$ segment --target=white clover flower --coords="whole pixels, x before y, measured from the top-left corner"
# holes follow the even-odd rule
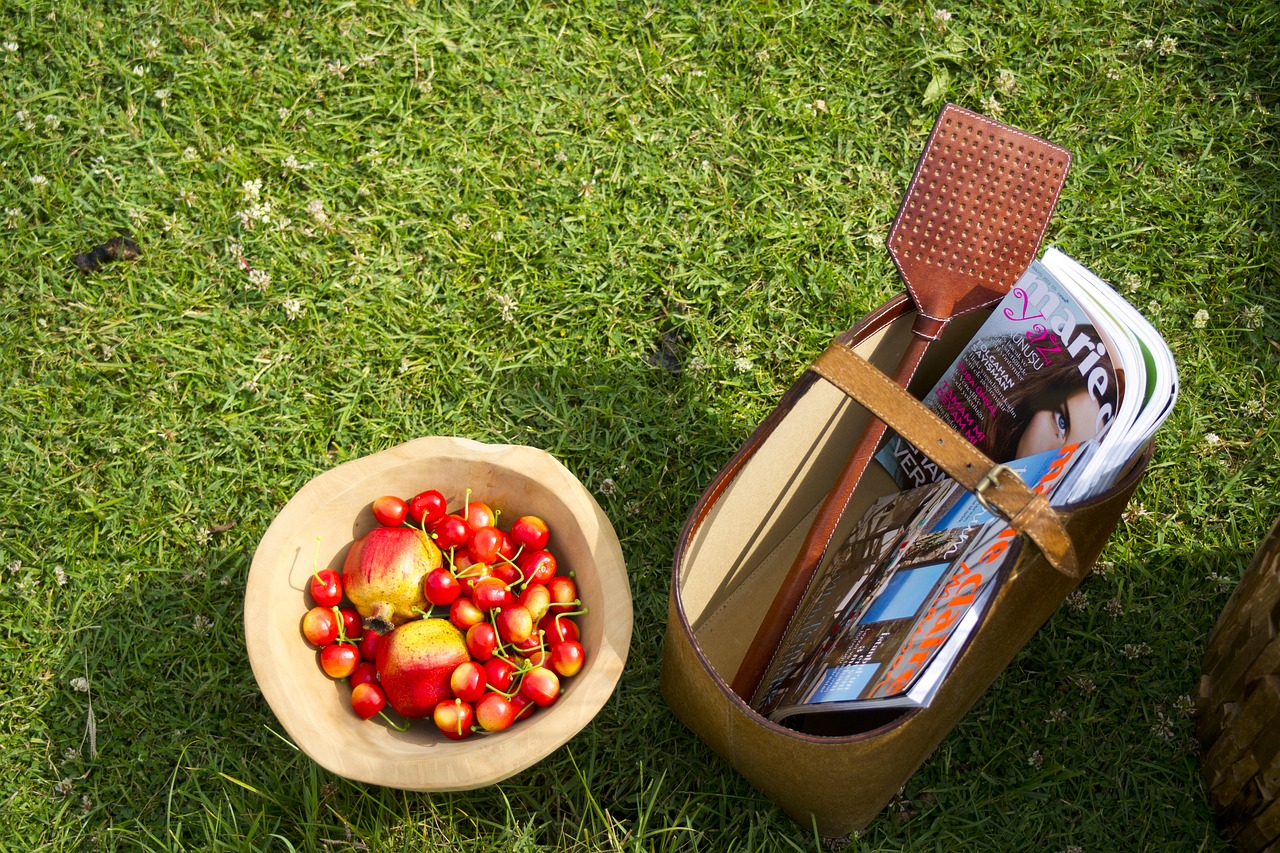
[[[242,228],[246,230],[252,230],[257,223],[269,224],[272,219],[272,210],[270,202],[253,202],[247,209],[237,212],[240,219]]]
[[[145,56],[149,59],[153,59],[157,57],[159,52],[160,43],[158,39],[152,36],[145,44]]]
[[[607,477],[601,482],[600,489],[601,493],[607,496],[615,495],[618,491],[617,486],[613,479]]]
[[[1220,436],[1213,432],[1205,433],[1204,442],[1209,448],[1216,448],[1222,444],[1222,440]]]
[[[257,200],[260,196],[262,188],[262,179],[254,179],[242,182],[242,193],[244,200],[249,201]]]
[[[657,83],[662,86],[668,86],[672,84],[673,80],[672,76],[668,73],[662,73],[657,79]]]
[[[42,175],[36,174],[29,177],[29,182],[37,189],[44,189],[49,183],[48,179]]]
[[[503,242],[505,237],[504,232],[499,230],[500,231],[494,231],[491,235],[491,239],[495,242]]]
[[[1155,43],[1153,39],[1149,38],[1146,38],[1139,41],[1136,46],[1138,50],[1145,51],[1150,51],[1154,49]]]
[[[202,634],[207,633],[213,627],[213,620],[205,614],[199,614],[194,617],[192,627],[198,633]]]
[[[3,49],[7,52],[13,53],[18,51],[19,47],[17,41],[7,40],[3,44]]]
[[[1174,38],[1165,35],[1156,46],[1157,53],[1162,56],[1168,56],[1177,51],[1178,43]]]
[[[1263,324],[1265,316],[1262,306],[1254,305],[1243,310],[1240,315],[1241,324],[1248,329],[1259,329]]]
[[[85,677],[78,677],[70,680],[70,686],[78,692],[89,692],[90,688],[90,683]]]
[[[300,164],[296,156],[291,153],[284,158],[281,165],[283,170],[290,172],[298,170],[300,168]]]
[[[1147,313],[1153,316],[1158,315],[1162,307],[1159,301],[1153,299],[1148,304],[1146,308]]]
[[[135,76],[140,77],[145,76],[147,72],[146,68],[141,65],[135,65],[132,70],[132,72]]]
[[[1040,750],[1035,750],[1028,758],[1028,764],[1035,769],[1040,769],[1043,764],[1043,757]]]
[[[983,97],[980,104],[982,112],[993,117],[1000,116],[1003,112],[1003,107],[993,93]]]
[[[168,106],[168,102],[171,97],[171,92],[166,89],[161,89],[154,92],[153,95],[160,103],[163,109]]]
[[[7,207],[5,210],[5,226],[11,229],[19,227],[21,219],[21,209],[13,207]]]
[[[513,296],[506,294],[496,294],[494,298],[498,303],[503,320],[509,323],[514,323],[514,313],[518,306],[518,302]]]
[[[734,360],[734,367],[736,371],[741,374],[746,374],[751,373],[754,368],[753,362],[748,358],[744,356],[740,356]]]
[[[568,156],[566,152],[562,151],[557,151],[553,159],[559,162],[564,162],[568,160]]]
[[[65,586],[68,582],[67,574],[62,566],[55,566],[54,571],[56,581],[59,586]]]
[[[1209,319],[1209,312],[1205,309],[1200,309],[1195,313],[1193,320],[1193,326],[1198,329],[1202,329],[1207,326]]]
[[[1001,91],[1007,94],[1011,94],[1016,91],[1017,85],[1014,74],[1010,71],[1006,69],[1000,71],[997,80],[997,88]]]
[[[460,212],[452,215],[452,221],[460,228],[464,230],[470,229],[472,225],[472,221],[468,214],[464,212]]]
[[[318,199],[314,199],[307,204],[307,212],[314,221],[319,224],[324,224],[328,218],[322,201]]]
[[[194,161],[199,159],[198,151],[193,146],[189,146],[183,149],[182,156],[183,161]]]
[[[198,199],[195,193],[188,189],[184,189],[177,195],[177,200],[182,202],[189,207],[194,205]]]
[[[1121,79],[1123,75],[1120,69],[1115,66],[1111,66],[1106,69],[1105,75],[1108,80],[1116,81]]]
[[[268,289],[271,283],[271,276],[263,270],[257,269],[251,269],[248,273],[248,279],[250,283],[260,291],[264,291]]]
[[[952,13],[948,10],[944,8],[938,8],[933,11],[932,18],[935,23],[941,26],[945,26],[952,18]]]
[[[282,301],[282,306],[289,320],[298,319],[306,312],[301,302],[295,298],[290,298]]]
[[[1136,273],[1130,272],[1125,275],[1123,283],[1124,287],[1127,292],[1136,292],[1142,285],[1142,280]]]
[[[1151,647],[1146,642],[1136,644],[1127,644],[1122,648],[1121,653],[1124,657],[1131,660],[1151,654]]]
[[[48,114],[43,117],[43,122],[47,129],[51,131],[55,131],[59,129],[61,125],[61,119],[57,116],[52,114]]]
[[[341,79],[345,79],[345,74],[348,69],[341,61],[335,60],[327,63],[327,69],[330,74],[338,77]]]

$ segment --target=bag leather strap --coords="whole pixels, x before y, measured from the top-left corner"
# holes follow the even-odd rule
[[[1079,579],[1083,573],[1072,542],[1059,515],[1044,496],[1034,491],[1010,469],[998,465],[949,427],[935,414],[903,388],[845,344],[838,341],[831,344],[810,368],[856,401],[935,462],[951,477],[976,496],[995,514],[1007,520],[1014,530],[1029,537],[1054,569],[1067,577]]]

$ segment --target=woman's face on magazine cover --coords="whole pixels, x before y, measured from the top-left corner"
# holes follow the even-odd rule
[[[1072,394],[1056,406],[1036,411],[1030,420],[1018,444],[1015,458],[1023,458],[1092,438],[1096,435],[1095,425],[1100,408],[1097,402],[1091,399],[1086,390],[1082,389]]]

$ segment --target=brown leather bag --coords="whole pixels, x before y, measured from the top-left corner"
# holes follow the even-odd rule
[[[915,311],[905,294],[888,302],[840,337],[800,378],[710,485],[693,508],[676,547],[661,682],[663,694],[676,716],[791,816],[825,836],[838,837],[867,826],[1092,567],[1148,465],[1150,447],[1115,486],[1097,499],[1055,511],[1035,499],[1015,475],[983,479],[995,466],[916,400],[974,334],[988,312],[976,311],[953,320],[926,353],[910,394],[888,379],[911,342]],[[874,417],[883,420],[972,491],[980,489],[1028,540],[930,706],[841,730],[850,720],[833,718],[829,734],[804,733],[773,723],[756,713],[730,686],[814,519],[841,472],[850,448]],[[870,504],[898,487],[874,462],[863,473],[834,534],[841,542]]]
[[[887,242],[908,292],[884,305],[836,340],[801,377],[702,495],[689,517],[675,551],[661,689],[677,716],[756,786],[798,820],[829,836],[842,836],[872,820],[1093,565],[1148,464],[1150,448],[1109,492],[1089,502],[1057,510],[978,451],[917,401],[974,335],[994,305],[1034,259],[1069,165],[1070,155],[1051,143],[949,104],[936,121]],[[870,458],[886,429],[893,429],[1008,520],[1025,542],[929,707],[881,714],[811,715],[805,732],[775,725],[747,704],[805,592],[829,565],[832,555],[874,501],[899,489],[889,474]]]

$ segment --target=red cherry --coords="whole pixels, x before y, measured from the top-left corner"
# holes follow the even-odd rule
[[[427,490],[416,495],[408,501],[407,510],[407,519],[413,524],[422,528],[432,525],[446,514],[447,510],[446,500],[443,494],[435,490]]]
[[[529,639],[533,632],[535,623],[528,609],[518,604],[502,607],[495,618],[495,622],[499,635],[505,642],[513,644],[521,643]]]
[[[570,617],[557,613],[546,616],[539,623],[539,628],[545,632],[547,643],[553,647],[562,642],[580,640],[580,630],[575,621]]]
[[[340,619],[331,607],[316,606],[310,609],[304,616],[302,622],[302,632],[307,641],[318,647],[324,647],[333,643],[338,639],[340,627]]]
[[[320,651],[320,664],[325,673],[335,679],[341,679],[350,676],[356,668],[359,662],[359,654],[355,647],[350,644],[341,643],[327,646]]]
[[[478,608],[471,598],[459,597],[450,607],[449,620],[461,630],[466,631],[474,625],[486,620],[486,612]]]
[[[462,518],[456,515],[449,514],[442,517],[431,526],[431,531],[437,546],[444,550],[455,548],[465,544],[471,533],[470,529]]]
[[[496,515],[490,506],[480,501],[470,501],[466,505],[462,515],[469,527],[473,532],[483,527],[496,526]]]
[[[461,591],[461,587],[458,581],[448,569],[442,567],[434,569],[428,573],[424,580],[424,595],[431,604],[443,606],[452,604],[458,597]]]
[[[353,689],[363,683],[377,683],[378,679],[376,667],[371,661],[360,661],[355,668],[349,677],[349,682]]]
[[[487,683],[496,691],[505,692],[509,690],[513,681],[515,666],[504,658],[492,657],[483,664],[486,674]]]
[[[558,699],[560,691],[559,677],[551,670],[541,666],[537,666],[525,673],[521,682],[520,693],[526,696],[540,707],[548,707]]]
[[[383,496],[376,499],[373,503],[372,508],[375,519],[384,527],[400,527],[404,522],[407,514],[408,506],[404,500],[395,496]]]
[[[512,706],[516,709],[515,722],[532,716],[538,707],[530,700],[518,692],[511,700]]]
[[[352,690],[351,701],[352,707],[356,714],[363,719],[367,720],[379,713],[386,705],[385,694],[379,685],[373,682],[366,682],[358,685]]]
[[[343,591],[341,580],[341,575],[335,570],[326,568],[315,573],[310,580],[309,589],[310,594],[315,604],[324,607],[330,607],[338,605],[342,601]]]
[[[439,730],[447,737],[454,740],[461,740],[471,735],[474,718],[474,710],[472,705],[459,699],[440,701],[433,710],[432,719]]]
[[[550,668],[563,677],[572,677],[580,671],[585,661],[585,652],[583,646],[578,641],[566,641],[557,644],[552,647],[549,657]]]
[[[499,693],[488,693],[475,705],[475,716],[478,723],[487,731],[500,731],[506,729],[514,722],[516,710],[508,699]]]
[[[495,577],[487,577],[479,580],[475,583],[472,593],[472,598],[476,606],[482,611],[486,613],[494,609],[514,603],[515,599],[507,586],[502,581]]]
[[[362,633],[357,644],[358,650],[363,661],[372,662],[376,660],[376,653],[377,645],[382,636],[375,631],[372,630]]]
[[[353,608],[348,607],[339,609],[339,614],[342,620],[342,637],[348,640],[357,640],[361,638],[363,633],[363,617]]]
[[[467,546],[467,553],[476,562],[488,564],[492,564],[498,559],[504,533],[494,526],[486,526],[473,530],[472,534]]]
[[[563,613],[577,608],[580,603],[578,599],[576,583],[572,578],[565,576],[555,576],[548,581],[546,585],[551,597],[551,604],[550,611],[554,613]]]
[[[556,575],[558,568],[557,560],[550,552],[543,550],[523,552],[516,561],[524,576],[525,584],[546,584]]]
[[[469,661],[459,665],[450,676],[450,686],[455,696],[466,702],[474,702],[479,700],[485,693],[487,682],[487,673],[482,665],[474,661]]]
[[[490,571],[493,576],[498,578],[509,586],[520,582],[522,578],[520,571],[515,564],[506,560],[500,559],[490,567]]]
[[[517,544],[529,550],[540,550],[545,548],[549,540],[549,530],[545,522],[537,516],[521,516],[512,524],[510,533]]]
[[[487,620],[473,625],[467,630],[465,639],[469,652],[475,660],[483,662],[491,658],[497,646],[498,639],[496,629]]]
[[[542,620],[548,611],[551,602],[550,594],[544,584],[533,584],[525,587],[519,597],[519,603],[529,611],[534,622],[538,623]]]

